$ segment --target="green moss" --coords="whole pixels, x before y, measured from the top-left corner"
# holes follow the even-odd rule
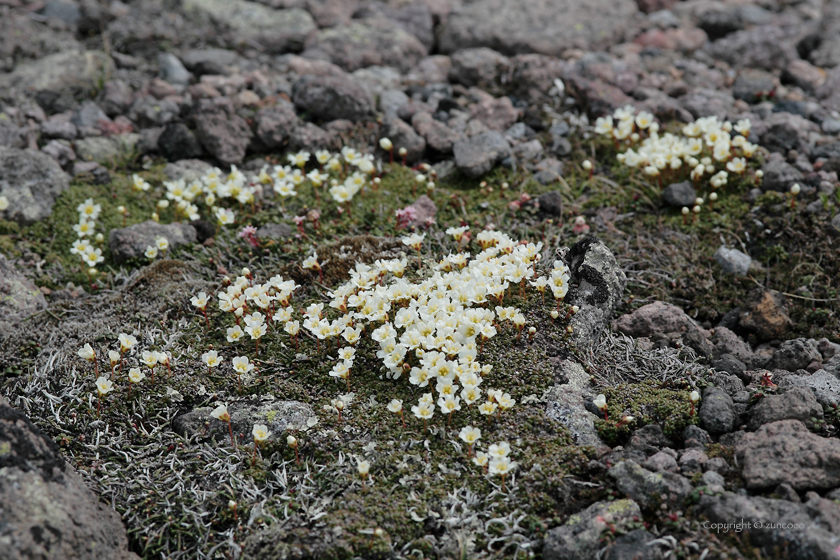
[[[696,414],[692,416],[689,398],[690,391],[665,388],[650,379],[638,384],[623,384],[603,390],[606,397],[609,421],[598,419],[595,424],[600,436],[610,445],[616,445],[626,440],[635,428],[654,423],[661,425],[665,434],[670,438],[679,440],[683,431],[688,425],[697,423]],[[635,418],[633,422],[618,426],[624,415],[629,415]]]

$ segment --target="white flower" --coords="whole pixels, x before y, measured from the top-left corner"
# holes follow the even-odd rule
[[[113,383],[109,380],[104,377],[99,377],[96,381],[97,390],[100,396],[103,396],[112,390],[113,390]]]
[[[78,351],[78,355],[82,358],[88,361],[94,361],[96,358],[95,352],[89,343],[87,343]]]
[[[210,368],[216,367],[221,364],[223,360],[218,356],[217,351],[212,350],[204,353],[201,357],[202,361]]]
[[[129,368],[129,381],[136,384],[142,381],[146,377],[144,373],[138,368]]]
[[[489,469],[490,473],[494,474],[505,475],[517,467],[517,463],[512,461],[511,461],[509,457],[504,456],[493,460],[490,462]]]
[[[691,392],[689,397],[691,402],[694,403],[698,402],[700,399],[700,393],[695,390]]]
[[[475,428],[471,426],[464,426],[459,433],[459,438],[463,441],[469,445],[472,445],[481,438],[481,431],[479,428]]]
[[[600,394],[599,393],[593,401],[593,402],[598,409],[604,411],[607,407],[605,394]]]
[[[158,251],[157,247],[153,246],[147,246],[145,250],[145,255],[147,259],[153,260],[157,257],[158,253]]]
[[[137,341],[133,335],[129,335],[124,333],[119,333],[118,340],[120,344],[121,350],[124,353],[129,351],[136,345]]]
[[[155,240],[155,244],[160,251],[165,252],[169,248],[169,244],[168,239],[162,236],[158,236]]]
[[[496,458],[500,458],[507,457],[510,453],[511,449],[509,443],[502,441],[497,444],[493,444],[489,446],[488,452],[490,456]]]
[[[221,404],[212,411],[211,410],[210,416],[219,420],[224,421],[230,421],[230,415],[227,409],[225,404]]]
[[[400,413],[402,410],[402,405],[403,401],[398,399],[394,399],[388,404],[387,408],[390,412],[395,413]]]
[[[191,300],[192,305],[201,310],[205,309],[208,302],[207,296],[205,292],[199,292],[197,295],[192,297]]]
[[[253,427],[252,434],[256,443],[259,443],[264,441],[270,437],[271,433],[265,425],[257,424]]]
[[[254,369],[254,364],[250,363],[248,357],[234,357],[232,360],[232,364],[235,372],[239,375],[248,373]]]
[[[364,478],[369,474],[370,466],[370,462],[365,460],[361,460],[357,459],[357,469],[360,475]]]
[[[5,196],[0,196],[0,211],[5,211],[9,206],[9,201],[7,197]]]

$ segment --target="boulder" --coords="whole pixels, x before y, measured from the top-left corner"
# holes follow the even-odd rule
[[[603,242],[591,237],[578,242],[570,248],[566,258],[571,274],[571,287],[566,298],[569,303],[580,307],[580,311],[571,317],[570,324],[573,329],[572,339],[579,348],[592,347],[609,325],[610,319],[621,302],[627,281],[626,276],[614,256]]]
[[[510,154],[510,146],[501,133],[494,131],[487,131],[468,138],[462,139],[454,143],[453,148],[455,163],[459,171],[471,178],[477,178],[491,171],[499,161]]]
[[[769,395],[762,398],[750,409],[749,414],[748,429],[756,430],[763,425],[783,420],[795,419],[801,421],[807,426],[814,428],[823,421],[823,410],[810,389],[805,387],[795,387],[780,395]]]
[[[671,507],[679,509],[688,495],[692,492],[693,487],[687,479],[675,473],[664,471],[654,473],[643,468],[632,460],[625,460],[610,468],[607,474],[615,483],[619,490],[644,507],[653,508],[658,508],[661,503],[666,503]]]
[[[727,433],[733,430],[738,417],[735,411],[733,400],[726,392],[721,389],[715,387],[711,387],[704,392],[702,401],[700,407],[699,415],[701,423],[706,430],[710,433],[716,435]]]
[[[372,104],[365,90],[356,82],[348,77],[342,76],[305,76],[296,82],[293,88],[292,100],[299,111],[307,113],[313,118],[320,121],[330,121],[338,119],[356,121],[364,119],[372,114]]]
[[[50,216],[56,199],[63,191],[69,188],[70,178],[62,169],[58,162],[48,155],[37,150],[0,147],[0,196],[6,196],[10,205],[4,210],[0,211],[0,219],[15,221],[23,225],[30,224]]]
[[[396,67],[402,72],[407,72],[427,55],[427,50],[415,36],[384,18],[372,18],[363,20],[357,20],[347,25],[318,31],[307,42],[303,56],[329,61],[349,72],[375,65]]]
[[[753,546],[759,547],[768,558],[776,555],[783,549],[787,558],[816,559],[834,559],[840,539],[840,506],[828,499],[815,496],[803,504],[785,500],[743,495],[726,492],[719,495],[702,494],[695,512],[703,519],[715,524],[727,524],[730,532],[736,531]]]
[[[749,490],[767,490],[772,489],[783,483],[787,483],[797,490],[810,490],[829,489],[840,486],[840,440],[833,438],[824,438],[810,432],[800,420],[788,419],[763,425],[756,432],[744,434],[736,446],[736,456],[739,464],[743,466],[742,476]]]
[[[593,0],[584,4],[571,0],[523,0],[513,3],[506,0],[478,0],[466,4],[458,11],[452,13],[443,28],[439,40],[439,47],[442,53],[453,53],[464,48],[487,47],[509,56],[519,54],[532,53],[559,56],[568,49],[599,50],[620,42],[632,31],[632,25],[638,8],[633,0]]]
[[[317,416],[309,405],[295,401],[274,401],[272,402],[237,402],[228,404],[228,411],[231,417],[231,427],[235,437],[243,433],[248,439],[255,424],[265,424],[272,433],[268,441],[284,441],[288,431],[306,430],[307,420]],[[172,425],[174,430],[185,437],[197,434],[215,439],[220,444],[229,444],[229,432],[227,424],[210,416],[213,407],[202,407],[173,418]]]
[[[74,470],[64,460],[57,445],[19,411],[9,406],[8,402],[0,396],[0,519],[0,547],[4,560],[28,560],[36,558],[47,560],[140,560],[137,555],[128,551],[128,541],[125,529],[117,513],[97,499]]]
[[[607,523],[615,525],[619,530],[629,528],[632,523],[641,518],[641,511],[637,503],[629,499],[597,502],[584,510],[571,516],[562,526],[552,529],[546,533],[542,557],[546,560],[575,560],[594,559],[602,547],[601,538],[602,532],[607,528]]]
[[[274,9],[259,3],[245,0],[185,0],[182,5],[185,12],[194,16],[208,18],[230,34],[233,43],[256,43],[269,53],[281,53],[291,51],[300,52],[306,38],[316,27],[314,20],[308,12],[300,8]]]
[[[112,259],[118,264],[130,259],[143,258],[147,246],[155,246],[156,237],[165,237],[169,243],[169,251],[184,244],[195,243],[197,236],[195,228],[191,225],[182,223],[160,224],[151,220],[123,228],[112,229],[109,234],[109,246]]]

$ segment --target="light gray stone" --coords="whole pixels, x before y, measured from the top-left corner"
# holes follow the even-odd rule
[[[749,272],[752,260],[750,256],[736,249],[732,249],[722,246],[715,252],[714,257],[726,273],[738,276],[746,276]]]

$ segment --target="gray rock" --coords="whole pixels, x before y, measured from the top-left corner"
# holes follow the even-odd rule
[[[13,264],[0,253],[0,306],[0,338],[17,323],[23,320],[47,307],[47,303],[43,295],[35,285],[15,268]]]
[[[739,378],[742,378],[747,369],[746,364],[730,354],[724,353],[713,360],[712,367],[718,372],[722,372],[730,374]]]
[[[836,555],[835,551],[840,542],[840,506],[828,499],[816,497],[803,504],[769,498],[749,496],[726,492],[720,495],[702,495],[696,509],[698,516],[713,523],[732,523],[742,519],[751,521],[750,525],[742,524],[740,528],[744,537],[754,546],[760,547],[764,555],[771,557],[780,550],[784,550],[787,558],[814,559],[833,559]],[[788,526],[792,528],[769,528],[772,524],[782,527]]]
[[[774,76],[770,73],[754,69],[743,69],[738,75],[733,86],[733,96],[748,103],[756,103],[776,90]]]
[[[767,369],[781,369],[789,371],[795,371],[801,369],[805,369],[810,363],[822,361],[822,356],[817,347],[817,343],[812,339],[799,338],[785,341],[779,346],[770,362],[767,366]]]
[[[426,142],[424,138],[415,132],[415,130],[407,123],[396,117],[387,120],[383,125],[383,136],[389,138],[393,143],[395,152],[402,148],[407,149],[406,159],[406,163],[412,164],[416,162],[423,156],[426,146]],[[395,158],[399,159],[399,155],[395,155]]]
[[[821,129],[825,134],[834,135],[840,134],[840,120],[832,118],[828,118],[823,120],[821,124]]]
[[[140,138],[139,134],[130,133],[121,135],[106,137],[92,137],[77,140],[73,142],[73,147],[78,158],[84,161],[93,161],[104,164],[113,164],[117,159],[133,150],[137,144]]]
[[[452,13],[443,27],[439,42],[441,53],[452,53],[464,48],[489,47],[509,56],[518,54],[534,52],[558,57],[568,49],[598,50],[619,42],[631,31],[633,19],[637,11],[636,3],[628,0],[604,2],[597,0],[584,5],[570,0],[524,0],[514,3],[503,0],[479,0],[465,5],[461,10]]]
[[[417,132],[425,139],[427,147],[442,155],[446,155],[451,154],[455,143],[463,138],[463,135],[454,131],[442,122],[434,118],[428,112],[416,112],[412,119],[412,125]]]
[[[539,208],[541,213],[551,216],[555,216],[559,217],[562,216],[563,204],[563,199],[561,191],[552,191],[542,195],[538,198]]]
[[[303,9],[295,8],[276,10],[258,3],[245,0],[185,0],[182,4],[184,11],[200,17],[208,17],[219,26],[231,31],[233,42],[257,43],[268,53],[281,53],[291,51],[300,51],[307,36],[317,28],[311,15]]]
[[[0,213],[0,218],[15,221],[23,225],[32,223],[50,216],[56,198],[69,187],[70,177],[64,172],[56,161],[46,154],[30,149],[24,150],[0,147],[0,196],[5,196],[9,202],[8,208]]]
[[[608,327],[613,314],[621,302],[627,281],[626,276],[613,255],[604,243],[597,239],[590,237],[576,243],[570,249],[566,257],[571,273],[571,287],[567,296],[569,303],[580,306],[580,311],[571,317],[570,324],[573,329],[572,339],[580,349],[593,346]]]
[[[692,447],[684,450],[680,453],[679,462],[681,469],[681,473],[686,474],[697,473],[702,472],[705,464],[708,460],[708,457],[701,447]]]
[[[751,261],[751,257],[737,249],[730,249],[722,245],[714,254],[715,259],[724,271],[724,272],[738,276],[746,276],[749,272]]]
[[[725,391],[715,387],[711,387],[704,392],[702,402],[700,406],[699,416],[702,425],[710,434],[717,435],[731,432],[735,426],[737,418],[732,399]]]
[[[75,27],[81,16],[81,12],[77,4],[58,0],[48,0],[44,5],[40,13],[43,16],[48,19],[54,18],[64,22],[71,26]]]
[[[707,431],[694,424],[689,424],[682,433],[682,437],[686,447],[703,447],[708,444],[712,443],[711,437]]]
[[[372,104],[365,90],[350,78],[341,76],[305,76],[295,83],[293,89],[293,102],[298,110],[309,114],[315,119],[323,121],[330,121],[338,119],[343,119],[354,121],[365,119],[372,113]]]
[[[171,123],[165,127],[158,140],[158,148],[161,154],[170,161],[175,161],[196,158],[202,155],[203,151],[198,141],[192,131],[183,123]]]
[[[158,53],[159,77],[167,82],[176,86],[185,86],[189,85],[191,77],[190,73],[184,66],[180,59],[173,54],[169,53]]]
[[[619,463],[608,470],[607,474],[615,483],[618,489],[630,498],[644,507],[654,508],[665,502],[675,508],[680,508],[688,495],[692,492],[693,488],[690,482],[680,475],[666,471],[654,473],[643,468],[631,459]]]
[[[112,258],[118,264],[130,259],[143,258],[147,246],[154,246],[156,238],[160,236],[165,237],[169,243],[170,251],[179,246],[195,242],[197,236],[195,228],[191,225],[182,223],[160,224],[151,220],[123,228],[112,229],[109,234],[109,246]]]
[[[182,179],[188,184],[201,178],[212,166],[203,161],[195,159],[183,160],[165,164],[164,172],[170,181]]]
[[[577,445],[587,445],[600,448],[604,445],[601,441],[594,426],[595,415],[587,410],[584,405],[585,394],[589,381],[589,377],[585,370],[578,363],[568,360],[563,360],[559,367],[560,373],[567,379],[566,383],[554,385],[546,396],[547,407],[545,412],[548,417],[561,423],[568,429]]]
[[[69,51],[55,53],[31,62],[18,65],[10,74],[0,74],[0,91],[15,89],[28,92],[52,92],[81,91],[88,92],[96,87],[108,76],[114,73],[113,61],[103,52],[94,50],[82,52]]]
[[[511,62],[509,58],[491,49],[484,47],[459,50],[450,56],[452,65],[449,74],[450,82],[459,83],[467,87],[477,87],[487,91],[499,91],[502,86],[502,78],[511,71]]]
[[[823,408],[840,404],[840,380],[837,376],[833,375],[824,369],[821,369],[808,376],[798,375],[787,376],[778,383],[781,388],[794,387],[804,387],[812,390],[817,401]]]
[[[659,451],[647,459],[641,466],[646,469],[654,472],[665,471],[676,472],[679,468],[676,458],[671,454],[664,451]]]
[[[397,4],[389,4],[374,2],[370,2],[365,4],[353,14],[354,19],[383,18],[389,20],[398,27],[411,34],[419,40],[427,51],[431,50],[434,45],[434,27],[433,17],[429,5],[422,2],[412,2]]]
[[[107,116],[114,118],[125,113],[132,103],[134,95],[129,85],[124,80],[111,80],[106,83],[102,98],[99,104]]]
[[[641,511],[638,504],[628,499],[598,502],[569,518],[564,525],[552,529],[546,533],[542,557],[546,560],[583,560],[594,559],[602,546],[601,541],[601,536],[603,525],[596,520],[600,519],[605,520],[619,528],[627,528],[637,519],[641,519]]]
[[[386,118],[388,118],[396,116],[399,109],[403,106],[409,103],[409,98],[402,90],[390,89],[382,92],[379,97],[379,108]]]
[[[257,229],[256,234],[257,238],[264,238],[276,240],[288,239],[294,236],[295,230],[290,225],[283,223],[268,223]]]
[[[613,322],[614,329],[630,336],[638,337],[659,338],[669,335],[680,335],[697,328],[689,316],[680,308],[671,304],[659,301],[655,301],[639,308],[628,314],[623,315]]]
[[[73,140],[77,135],[77,130],[75,125],[69,120],[57,118],[52,118],[41,124],[41,134],[46,137],[67,140]]]
[[[833,438],[824,438],[810,432],[801,421],[789,419],[763,425],[755,433],[746,433],[736,445],[736,456],[739,464],[743,466],[742,476],[748,489],[754,490],[775,488],[782,483],[787,483],[797,490],[830,489],[840,485],[840,440]]]
[[[485,125],[488,129],[502,132],[509,128],[519,117],[519,113],[514,107],[509,97],[501,97],[496,99],[487,99],[473,105],[470,109],[471,116]]]
[[[3,504],[0,514],[0,541],[4,560],[27,560],[35,558],[77,560],[139,560],[138,556],[128,550],[128,540],[119,515],[97,499],[74,470],[63,459],[58,445],[19,411],[11,407],[5,399],[0,396],[0,439],[3,443],[0,455],[0,500]]]
[[[94,101],[85,101],[73,114],[71,121],[76,127],[79,132],[84,136],[94,135],[99,136],[99,127],[101,122],[109,123],[111,120],[103,110]],[[89,134],[92,129],[95,134]]]
[[[398,68],[402,72],[407,72],[427,55],[427,50],[416,37],[384,18],[372,18],[353,22],[348,25],[329,29],[323,29],[315,34],[307,41],[303,56],[329,61],[349,72],[374,65]]]
[[[662,198],[668,205],[675,208],[692,207],[695,203],[697,196],[694,187],[690,181],[682,181],[682,182],[670,184],[662,191]]]
[[[744,22],[735,10],[720,10],[712,9],[702,13],[697,19],[697,26],[705,32],[712,42],[744,28]]]
[[[725,487],[725,480],[723,476],[713,470],[709,470],[704,472],[701,479],[702,483],[706,486],[716,486]]]
[[[289,140],[289,151],[296,151],[304,150],[312,152],[323,149],[327,149],[336,150],[340,148],[340,140],[337,134],[325,130],[312,123],[307,122],[294,128]]]
[[[832,219],[830,223],[830,229],[831,227],[835,233],[840,234],[840,214],[836,214]]]
[[[520,165],[525,164],[529,169],[532,163],[543,156],[544,152],[542,144],[539,140],[536,139],[518,144],[513,148],[512,153]]]
[[[402,76],[396,69],[385,66],[371,66],[359,69],[351,73],[352,78],[367,94],[369,99],[374,100],[378,98],[383,91],[396,89],[402,86]]]
[[[41,148],[41,151],[56,160],[63,169],[68,169],[76,159],[76,155],[69,143],[65,141],[61,142],[57,140],[52,140]]]
[[[825,68],[832,68],[840,65],[840,42],[833,32],[822,37],[820,44],[808,57],[811,63],[818,67]]]
[[[735,68],[758,68],[769,71],[785,68],[791,61],[799,58],[793,45],[789,32],[777,26],[767,25],[739,31],[708,45],[706,49],[712,57],[725,61]]]
[[[216,98],[207,100],[201,100],[195,119],[196,127],[195,134],[204,149],[225,165],[241,163],[244,157],[252,136],[252,132],[244,119],[234,112],[231,102],[226,98]]]
[[[138,124],[141,128],[156,127],[161,127],[178,118],[180,111],[179,105],[170,99],[166,99],[158,100],[150,95],[137,98],[131,106],[127,115],[129,119]]]
[[[803,387],[796,387],[780,395],[771,395],[763,397],[758,403],[751,408],[749,412],[748,429],[755,431],[764,425],[783,420],[799,420],[807,426],[814,428],[823,420],[823,410],[810,389]]]
[[[687,93],[679,99],[680,104],[696,118],[711,116],[716,116],[721,119],[724,119],[734,112],[734,98],[727,92],[701,87],[699,87]]]
[[[498,131],[487,131],[468,138],[462,139],[454,143],[453,148],[455,162],[458,170],[471,178],[477,178],[492,170],[499,161],[510,154],[510,145]]]
[[[626,534],[619,536],[612,544],[604,557],[605,560],[637,560],[643,558],[647,560],[659,560],[663,558],[663,545],[656,543],[652,543],[656,538],[654,535],[643,529],[636,529]]]
[[[256,125],[256,137],[269,149],[274,150],[282,148],[287,145],[293,131],[299,125],[300,121],[295,112],[294,104],[279,98],[276,104],[260,109],[255,117]]]
[[[188,51],[182,58],[184,66],[199,77],[206,74],[213,75],[228,75],[231,71],[233,66],[237,65],[241,59],[239,55],[234,51],[226,49],[214,48],[198,49]]]
[[[283,401],[266,402],[241,402],[229,403],[227,407],[231,418],[231,427],[236,438],[243,434],[247,441],[255,424],[265,424],[272,433],[268,441],[284,441],[288,431],[306,430],[308,419],[317,416],[309,405],[296,401]],[[184,436],[200,435],[213,438],[221,445],[230,445],[229,429],[226,423],[215,419],[210,416],[213,407],[197,408],[172,420],[173,430]]]
[[[727,353],[749,367],[753,357],[753,353],[749,345],[738,337],[735,333],[728,328],[720,326],[714,329],[712,340],[714,347],[714,357],[720,357]]]
[[[649,424],[635,430],[632,435],[629,442],[628,447],[634,449],[638,449],[648,455],[655,453],[661,449],[666,452],[670,452],[669,448],[675,447],[677,445],[665,435],[661,427],[657,424]]]

